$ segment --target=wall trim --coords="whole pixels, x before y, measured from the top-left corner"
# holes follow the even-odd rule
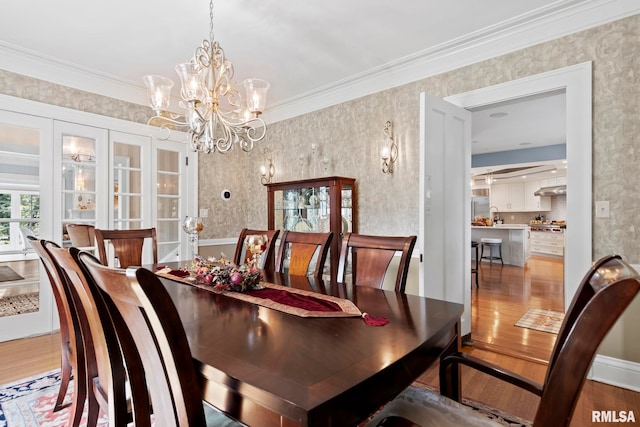
[[[636,392],[640,392],[640,363],[624,360],[597,354],[587,376],[588,379],[631,390]]]
[[[231,238],[206,239],[200,239],[199,242],[198,246],[202,247],[207,246],[213,246],[232,245],[236,245],[238,240],[239,239],[235,238],[229,237]]]
[[[635,0],[563,0],[440,45],[425,50],[301,94],[270,106],[263,116],[267,123],[277,122],[384,90],[399,86],[494,57],[640,13],[640,3]],[[0,69],[74,88],[142,105],[147,105],[146,92],[141,83],[128,81],[52,57],[45,57],[36,52],[0,41]]]

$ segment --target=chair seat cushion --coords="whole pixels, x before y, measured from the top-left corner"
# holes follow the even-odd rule
[[[372,418],[366,427],[374,427],[385,418],[393,415],[405,418],[423,427],[452,427],[469,426],[494,427],[502,425],[491,420],[470,408],[434,392],[413,386],[410,386]]]
[[[205,414],[206,426],[209,427],[246,427],[246,425],[228,416],[211,405],[203,401],[203,405]]]
[[[502,243],[502,239],[498,238],[482,238],[481,241],[483,243],[491,244],[491,243],[495,244]]]

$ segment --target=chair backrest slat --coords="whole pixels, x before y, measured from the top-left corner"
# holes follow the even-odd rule
[[[395,290],[399,292],[405,292],[406,283],[412,252],[416,242],[416,236],[380,236],[346,233],[343,238],[339,260],[337,282],[345,282],[347,273],[349,255],[351,255],[352,280],[355,285],[381,288],[391,261],[397,252],[401,252],[395,283]]]
[[[125,425],[129,420],[127,400],[125,385],[127,379],[124,361],[122,357],[120,342],[126,342],[118,339],[111,317],[103,299],[89,280],[77,260],[77,256],[80,251],[76,248],[61,248],[52,242],[45,242],[44,247],[60,270],[63,278],[71,292],[78,316],[84,351],[86,375],[85,379],[88,389],[89,414],[93,417],[97,417],[97,411],[90,408],[101,407],[107,414],[110,420],[114,420],[114,425]],[[138,381],[130,379],[130,387],[133,395],[146,395],[143,377]],[[145,407],[143,400],[139,400],[136,409],[142,412]],[[136,425],[148,426],[151,422],[136,419]],[[146,409],[147,417],[149,412],[147,399]],[[134,366],[133,361],[129,366]]]
[[[95,228],[93,225],[85,224],[67,224],[66,227],[72,245],[79,248],[90,247],[95,246]]]
[[[330,242],[333,237],[333,232],[325,233],[297,232],[289,231],[284,231],[281,237],[276,262],[275,272],[285,272],[286,269],[289,275],[311,275],[315,277],[320,277],[322,276]],[[312,271],[309,271],[309,267],[315,258],[315,266]],[[287,260],[289,261],[288,270],[285,264]]]
[[[250,255],[246,249],[246,238],[250,235],[266,235],[268,239],[266,250],[262,253],[262,259],[265,261],[261,267],[266,270],[274,271],[275,267],[275,246],[280,230],[257,230],[244,228],[240,232],[233,260],[235,264],[240,265],[248,263],[250,258]]]
[[[81,254],[80,258],[97,285],[124,321],[135,342],[135,348],[123,348],[123,353],[134,351],[141,357],[152,402],[155,420],[162,420],[163,425],[174,426],[205,426],[205,421],[200,388],[187,339],[179,315],[168,293],[154,273],[143,268],[130,268],[126,270],[106,267],[85,254]]]
[[[151,240],[153,255],[153,264],[158,263],[156,228],[149,228],[148,229],[114,230],[95,229],[96,242],[100,261],[106,266],[108,262],[106,247],[106,241],[110,241],[114,249],[115,255],[118,259],[120,268],[126,268],[130,266],[138,266],[142,265],[143,246],[146,238]]]

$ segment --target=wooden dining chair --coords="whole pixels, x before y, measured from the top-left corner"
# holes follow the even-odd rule
[[[289,275],[311,275],[315,277],[321,277],[323,273],[325,263],[331,240],[334,232],[322,233],[284,231],[281,237],[277,255],[275,271],[281,273],[288,272]],[[310,266],[312,267],[312,272],[308,271]],[[311,261],[316,261],[313,267]]]
[[[257,230],[245,228],[241,230],[236,247],[233,262],[237,265],[245,264],[249,262],[251,257],[247,250],[246,241],[247,236],[252,235],[266,235],[268,239],[266,250],[263,252],[260,265],[261,268],[266,270],[273,271],[275,266],[275,246],[280,230]]]
[[[66,407],[64,400],[69,387],[70,380],[75,376],[75,383],[71,400],[70,419],[74,427],[79,425],[86,395],[86,384],[84,380],[84,352],[78,318],[70,290],[63,279],[60,270],[44,246],[45,241],[29,235],[27,239],[41,260],[51,286],[57,309],[60,324],[59,331],[61,339],[61,385],[52,411],[56,412]],[[57,246],[54,242],[49,242],[53,246]]]
[[[243,425],[202,401],[202,394],[188,342],[181,320],[171,298],[158,278],[154,273],[143,268],[115,269],[103,265],[88,254],[80,253],[80,260],[101,290],[109,305],[113,317],[121,317],[126,325],[124,329],[117,329],[118,334],[130,334],[134,339],[134,346],[123,346],[123,354],[134,352],[143,360],[145,376],[156,420],[162,420],[162,425],[171,426],[211,426],[222,427]],[[138,405],[134,396],[133,405]]]
[[[72,246],[79,248],[90,248],[96,246],[95,232],[95,228],[93,225],[85,224],[67,224],[66,226],[67,232],[71,241]]]
[[[144,378],[139,376],[138,372],[142,372],[142,362],[133,355],[125,355],[128,369],[137,374],[127,377],[121,347],[132,346],[132,338],[124,333],[116,335],[115,329],[126,329],[123,323],[112,317],[98,289],[78,262],[80,250],[76,248],[61,248],[52,242],[44,242],[44,247],[58,267],[71,292],[78,317],[84,352],[86,394],[87,402],[87,427],[96,426],[101,408],[108,417],[110,426],[124,426],[134,420],[136,426],[150,427],[149,416],[151,412]],[[136,400],[135,406],[131,405],[126,394],[126,389],[130,390],[131,398]],[[97,259],[87,252],[82,252],[97,262]]]
[[[359,286],[367,286],[377,288],[382,288],[383,282],[391,261],[397,252],[401,252],[394,288],[396,292],[405,292],[406,282],[413,249],[416,242],[416,236],[401,237],[397,236],[380,236],[346,233],[343,237],[339,260],[337,282],[345,282],[349,265],[349,255],[351,255],[351,268],[352,282]]]
[[[464,426],[486,425],[487,420],[468,408],[459,404],[461,392],[459,388],[459,366],[463,365],[495,377],[539,396],[540,400],[533,423],[533,427],[554,426],[568,426],[594,356],[603,339],[640,290],[640,275],[618,256],[607,256],[596,262],[583,279],[566,313],[553,349],[543,385],[539,383],[468,354],[458,353],[445,357],[440,363],[440,396],[412,386],[384,408],[367,426],[397,427],[402,426],[435,426],[441,420],[464,419]]]
[[[152,250],[153,254],[153,263],[157,264],[158,260],[156,231],[155,227],[146,229],[114,230],[95,229],[95,233],[99,259],[104,265],[108,265],[108,260],[106,248],[106,242],[109,241],[114,249],[115,256],[118,260],[120,268],[126,268],[130,266],[139,266],[143,263],[142,259],[143,247],[145,239],[151,239]]]

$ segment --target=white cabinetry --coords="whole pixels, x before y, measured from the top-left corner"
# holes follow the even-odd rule
[[[528,181],[524,183],[524,203],[525,211],[551,211],[551,201],[550,197],[546,196],[535,196],[534,193],[542,187],[541,181]]]
[[[499,212],[517,212],[524,211],[525,207],[524,198],[524,183],[506,183],[504,184],[496,184],[492,185],[490,194],[491,206],[495,206]]]
[[[558,256],[563,257],[564,253],[564,233],[556,233],[541,231],[531,231],[531,253],[548,256]]]
[[[499,212],[528,212],[551,211],[551,198],[547,196],[541,197],[533,194],[542,187],[561,185],[566,184],[566,177],[558,177],[550,179],[521,182],[495,184],[491,186],[491,206],[495,206]]]

